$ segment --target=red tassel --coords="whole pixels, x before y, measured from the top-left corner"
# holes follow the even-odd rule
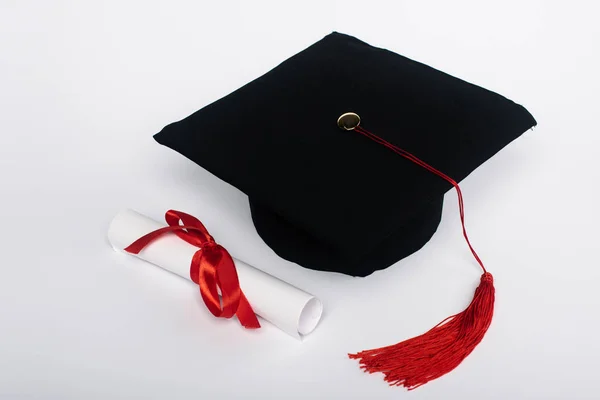
[[[454,369],[470,354],[483,338],[491,322],[493,314],[495,295],[492,275],[486,271],[481,277],[481,282],[475,292],[474,298],[467,308],[459,314],[449,317],[424,334],[393,345],[348,355],[352,359],[360,359],[361,368],[369,373],[382,372],[390,386],[403,386],[410,390],[417,388],[432,380],[441,377]]]
[[[473,299],[467,308],[462,312],[447,318],[424,334],[393,345],[348,355],[352,359],[360,359],[361,368],[369,373],[382,372],[385,376],[385,380],[392,386],[403,386],[410,390],[417,388],[452,371],[470,354],[483,338],[491,323],[494,308],[495,294],[492,275],[488,272],[470,242],[465,227],[464,204],[462,193],[457,181],[406,151],[379,137],[357,125],[354,130],[429,171],[452,184],[456,190],[458,197],[459,212],[464,237],[472,254],[484,272]]]

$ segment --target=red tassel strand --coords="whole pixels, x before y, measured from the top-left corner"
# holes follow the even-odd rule
[[[448,318],[424,334],[393,345],[371,350],[362,351],[356,354],[349,354],[350,359],[359,359],[361,368],[369,373],[382,372],[385,376],[385,380],[392,386],[403,386],[411,390],[423,385],[428,382],[444,375],[456,368],[474,349],[480,343],[492,320],[495,293],[492,275],[486,272],[482,275],[480,284],[470,305],[462,312]]]
[[[417,388],[452,371],[467,357],[482,340],[491,323],[494,308],[495,294],[492,275],[486,269],[472,246],[466,233],[462,192],[456,181],[409,153],[358,126],[354,130],[446,180],[453,185],[457,192],[463,235],[474,257],[483,270],[480,283],[469,306],[463,311],[447,318],[424,334],[393,345],[348,355],[352,359],[358,359],[362,369],[369,373],[382,372],[390,386],[405,386],[409,391]]]

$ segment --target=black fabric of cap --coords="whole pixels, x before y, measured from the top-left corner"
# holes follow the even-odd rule
[[[362,127],[409,152],[459,182],[508,144],[537,123],[525,108],[502,96],[387,50],[374,47],[348,35],[332,33],[241,88],[177,122],[169,124],[154,137],[158,142],[178,152],[248,195],[254,224],[260,236],[280,256],[308,268],[364,276],[391,265],[421,248],[433,235],[439,224],[444,194],[452,187],[448,182],[355,132],[342,130],[337,126],[337,117],[346,112],[358,113]]]

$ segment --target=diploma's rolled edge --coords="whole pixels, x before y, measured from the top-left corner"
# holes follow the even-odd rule
[[[114,236],[113,231],[114,233],[114,225],[123,214],[130,212],[139,213],[132,209],[128,208],[124,208],[118,211],[111,220],[109,224],[107,234],[106,236],[109,243],[112,247],[114,251],[118,253],[125,254],[124,249],[118,247],[115,243]]]
[[[129,211],[129,209],[125,208],[123,209],[122,209],[114,215],[109,224],[108,229],[106,235],[106,237],[109,243],[115,252],[119,253],[123,253],[123,249],[119,249],[115,244],[113,239],[114,225],[121,214],[125,212]]]
[[[297,324],[298,329],[298,333],[301,337],[310,334],[318,325],[321,319],[323,311],[323,306],[321,301],[316,297],[312,296],[305,304],[299,316]]]

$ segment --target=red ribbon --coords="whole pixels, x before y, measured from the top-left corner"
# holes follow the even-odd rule
[[[201,295],[208,309],[215,317],[230,318],[235,314],[243,327],[251,329],[260,328],[259,322],[253,310],[240,287],[238,277],[233,259],[226,249],[216,243],[205,227],[197,218],[179,211],[169,210],[165,216],[168,227],[161,228],[145,235],[134,242],[123,250],[133,254],[137,254],[150,243],[164,234],[172,232],[187,242],[199,248],[192,258],[190,269],[190,276],[192,281],[199,285]],[[222,297],[222,306],[218,293],[217,288],[220,288]]]

